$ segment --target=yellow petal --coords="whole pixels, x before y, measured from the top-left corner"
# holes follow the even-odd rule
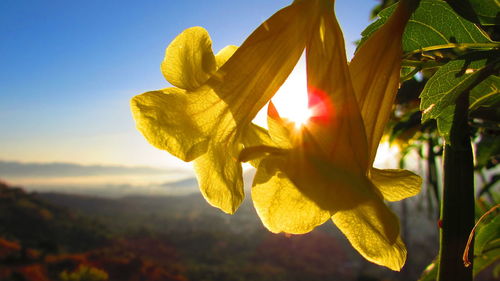
[[[329,191],[322,190],[324,204],[329,204],[333,215],[332,220],[346,236],[354,248],[368,260],[378,264],[386,266],[394,270],[399,270],[403,265],[406,258],[406,249],[399,237],[399,224],[397,218],[384,203],[376,188],[366,176],[353,174],[340,163],[325,163],[323,158],[313,159],[316,168],[321,176],[329,179],[331,183]],[[314,188],[322,187],[315,183]],[[314,179],[321,178],[315,175]]]
[[[384,129],[392,111],[392,108],[399,84],[400,65],[402,54],[401,43],[403,31],[410,14],[406,5],[406,1],[402,1],[389,20],[378,30],[359,48],[349,66],[349,69],[355,90],[356,96],[361,112],[365,127],[368,142],[370,157],[370,164],[373,162],[379,142],[383,134]]]
[[[422,181],[421,177],[409,171],[401,169],[384,169],[384,170],[372,168],[370,174],[370,179],[376,187],[382,194],[385,200],[390,201],[398,201],[415,195],[420,192]]]
[[[341,164],[329,163],[327,159],[311,157],[307,155],[298,147],[279,156],[268,157],[261,161],[256,173],[252,190],[252,197],[255,207],[265,226],[274,232],[304,233],[310,231],[316,226],[322,223],[333,214],[340,210],[350,210],[368,200],[380,199],[374,190],[369,180],[362,174],[346,170]]]
[[[237,122],[250,123],[258,112],[270,99],[284,82],[302,54],[310,27],[313,23],[316,7],[307,1],[299,3],[295,3],[277,12],[254,31],[229,59],[214,75],[211,79],[207,82],[224,101],[228,104]]]
[[[278,153],[280,153],[278,146],[271,138],[266,130],[252,123],[244,130],[244,131],[241,137],[241,143],[245,146],[238,157],[240,161],[245,162],[250,161],[250,164],[254,166],[254,167],[258,167],[261,158],[267,155]]]
[[[259,165],[261,159],[268,156],[274,155],[274,156],[278,155],[282,155],[286,154],[287,150],[282,149],[275,146],[260,145],[258,146],[254,146],[248,147],[243,149],[238,158],[242,162],[250,162],[251,165],[257,168]]]
[[[227,213],[232,214],[237,210],[243,200],[244,195],[241,163],[233,155],[238,155],[236,146],[229,144],[227,146],[219,145],[209,147],[207,153],[198,158],[194,161],[196,174],[200,189],[207,202]]]
[[[290,130],[294,125],[287,124],[279,115],[277,110],[272,102],[269,102],[268,107],[268,117],[267,122],[269,130],[269,134],[272,140],[281,148],[286,149],[291,149],[293,146],[292,141],[292,134]]]
[[[271,146],[275,145],[274,141],[272,140],[267,131],[263,128],[259,126],[252,123],[250,124],[245,129],[241,137],[242,139],[241,141],[244,145],[246,147],[260,146],[262,145]]]
[[[182,89],[193,90],[197,88],[207,81],[210,76],[216,69],[216,63],[214,55],[212,51],[212,43],[209,35],[207,31],[201,27],[193,27],[185,30],[175,38],[167,48],[165,53],[165,57],[161,65],[161,69],[164,76],[171,84]]]
[[[239,48],[236,46],[232,45],[228,45],[222,49],[215,55],[216,65],[217,69],[219,69],[234,53]]]
[[[131,101],[131,108],[136,124],[137,129],[142,133],[149,143],[158,148],[169,152],[175,156],[185,161],[190,161],[205,152],[207,147],[208,141],[202,132],[201,128],[194,124],[195,120],[192,120],[192,116],[189,112],[184,110],[190,102],[190,98],[185,91],[175,88],[169,88],[163,90],[148,92],[134,97]]]
[[[230,58],[231,49],[223,50],[219,58],[219,64],[229,57],[225,64],[205,82],[216,66],[215,58],[211,52],[211,44],[207,32],[200,28],[188,29],[176,38],[167,49],[166,56],[162,69],[168,81],[190,91],[174,90],[152,92],[135,97],[132,101],[132,110],[139,129],[154,146],[165,150],[186,161],[196,159],[196,171],[202,193],[210,203],[229,213],[234,212],[244,196],[241,182],[241,167],[237,157],[246,139],[244,132],[256,114],[274,94],[290,73],[301,54],[308,36],[307,32],[314,19],[311,13],[317,8],[308,2],[293,4],[275,14],[255,31]]]
[[[365,171],[368,167],[368,155],[366,139],[364,132],[363,122],[356,101],[349,73],[345,52],[343,35],[333,12],[333,6],[325,10],[319,19],[306,48],[307,70],[309,98],[309,105],[313,116],[307,126],[316,142],[320,145],[326,157],[331,157],[332,162],[342,163],[351,170]]]
[[[341,210],[334,214],[332,219],[335,224],[344,234],[355,249],[366,259],[374,263],[385,266],[395,271],[399,271],[405,263],[406,257],[406,248],[399,235],[399,226],[397,218],[380,199],[376,200],[369,200],[361,204],[350,210]]]
[[[283,232],[296,234],[307,233],[330,218],[331,215],[329,211],[321,209],[314,201],[306,197],[294,184],[280,168],[284,166],[284,158],[270,157],[262,161],[255,176],[252,189],[252,198],[256,210],[266,228],[275,233]]]
[[[206,152],[209,142],[215,142],[223,140],[230,136],[235,134],[236,126],[224,102],[220,100],[209,87],[201,87],[198,91],[188,92],[175,88],[170,88],[162,90],[144,93],[135,97],[131,100],[131,109],[138,129],[151,144],[160,149],[164,150],[185,161],[191,161]]]

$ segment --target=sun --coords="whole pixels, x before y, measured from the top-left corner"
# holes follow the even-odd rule
[[[281,117],[286,118],[294,123],[297,128],[306,124],[312,115],[312,111],[308,108],[307,87],[307,82],[305,66],[305,59],[301,58],[285,82],[272,99],[272,101],[276,107]]]
[[[307,83],[305,56],[303,55],[287,79],[277,92],[272,99],[271,99],[281,117],[289,120],[295,123],[295,127],[298,129],[307,123],[312,116],[312,111],[308,108]],[[267,106],[261,110],[253,121],[258,125],[267,128]]]

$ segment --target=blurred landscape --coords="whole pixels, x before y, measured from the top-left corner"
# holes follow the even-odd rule
[[[408,261],[402,272],[394,272],[367,262],[352,248],[344,237],[330,222],[305,235],[272,234],[263,227],[252,205],[249,191],[243,204],[235,215],[227,215],[207,204],[197,190],[196,180],[185,173],[144,167],[84,166],[69,164],[34,164],[10,162],[0,162],[0,177],[6,182],[0,183],[0,280],[218,280],[284,280],[416,280],[437,254],[438,244],[436,219],[423,198],[416,198],[391,206],[401,219],[402,233],[408,247]],[[161,174],[179,177],[169,181],[162,181]],[[244,178],[247,183],[251,182],[253,171],[247,171]],[[111,181],[124,176],[125,182],[119,183]],[[124,183],[134,178],[136,182]],[[27,183],[20,187],[18,182]]]
[[[84,195],[92,195],[109,198],[116,198],[128,195],[182,195],[198,191],[196,180],[193,173],[180,169],[163,169],[140,166],[85,165],[69,163],[29,163],[10,161],[0,161],[0,178],[12,184],[21,186],[29,191],[70,193]]]

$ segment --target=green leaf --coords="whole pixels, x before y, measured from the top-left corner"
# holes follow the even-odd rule
[[[415,74],[420,70],[415,67],[409,66],[402,66],[400,74],[401,80],[402,78],[401,82],[403,82],[414,78]]]
[[[497,216],[491,220],[487,223],[483,223],[483,226],[477,230],[475,239],[474,244],[474,263],[473,274],[475,275],[483,270],[500,259],[500,216]]]
[[[500,18],[500,2],[497,0],[448,0],[447,2],[452,6],[455,11],[465,18],[472,22],[484,25],[492,25],[499,24]]]
[[[483,167],[487,167],[490,162],[495,156],[500,155],[500,135],[494,134],[482,134],[480,140],[476,144],[476,169],[482,169]]]
[[[475,276],[483,270],[500,259],[500,240],[499,236],[500,228],[500,217],[496,217],[496,218],[478,231],[475,242],[475,252],[473,264],[473,275]],[[437,277],[438,268],[437,257],[422,273],[418,281],[435,281]]]
[[[415,51],[434,46],[462,44],[493,43],[486,34],[475,25],[456,14],[454,11],[446,2],[438,0],[422,0],[419,6],[411,17],[406,27],[403,37],[403,51],[406,53]],[[389,18],[396,6],[394,4],[380,12],[379,19],[367,27],[362,33],[362,37],[360,45]]]
[[[471,90],[470,95],[470,104],[469,109],[472,110],[476,109],[480,107],[488,107],[497,106],[500,101],[500,76],[491,75]]]
[[[500,260],[500,239],[496,239],[497,243],[491,243],[495,245],[492,245],[488,250],[484,251],[481,255],[475,256],[474,260],[473,269],[473,275],[475,276],[490,265],[494,263],[499,260]]]
[[[437,122],[437,128],[440,135],[445,138],[446,143],[450,143],[450,139],[449,136],[450,132],[453,122],[455,107],[454,105],[448,107],[443,109],[440,116],[437,118],[435,118]],[[422,123],[424,122],[426,121],[422,121]]]
[[[491,241],[494,244],[500,244],[500,216],[496,216],[493,220],[486,224],[477,231],[475,241],[474,247],[474,251],[475,255],[482,255],[485,249],[492,248],[488,245]]]
[[[481,91],[489,88],[490,82],[481,85],[481,82],[488,78],[489,74],[494,73],[500,66],[499,51],[486,51],[484,52],[476,52],[467,54],[449,62],[440,68],[427,82],[420,96],[421,100],[420,108],[423,112],[422,118],[422,122],[432,119],[436,119],[438,124],[438,129],[441,135],[449,142],[449,132],[453,119],[456,98],[464,91],[471,90],[469,98],[472,103],[483,100],[485,105],[489,103],[490,98],[484,97],[489,95],[491,91]],[[473,91],[476,86],[481,86],[478,90]]]

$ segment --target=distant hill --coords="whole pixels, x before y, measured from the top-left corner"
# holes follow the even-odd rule
[[[130,195],[184,195],[198,190],[196,179],[191,171],[176,169],[163,169],[141,166],[97,165],[83,165],[71,163],[26,163],[0,160],[0,178],[10,183],[23,186],[26,190],[42,192],[53,192],[100,196],[111,198],[117,198]]]
[[[207,229],[222,229],[232,231],[236,233],[260,230],[265,230],[252,205],[250,198],[245,199],[235,215],[229,215],[209,205],[199,192],[176,196],[128,196],[120,198],[104,198],[92,196],[64,194],[58,193],[38,193],[38,197],[52,204],[69,208],[84,215],[101,220],[114,231],[125,231],[134,228],[145,228],[155,232],[161,232],[180,231],[184,229],[203,231]]]
[[[5,184],[0,182],[0,236],[7,239],[18,242],[24,246],[50,253],[70,251],[81,251],[96,247],[107,242],[106,226],[100,224],[96,221],[85,218],[66,208],[54,205],[43,200],[32,194],[29,194],[20,188],[11,187]]]
[[[177,171],[140,166],[136,166],[130,167],[126,166],[104,165],[82,165],[70,163],[26,163],[10,161],[0,161],[0,177],[42,177],[83,176],[106,175],[138,175],[136,174],[146,175],[165,174],[174,173]]]
[[[165,183],[160,185],[161,187],[174,188],[188,188],[197,187],[198,185],[196,178],[192,177],[190,178],[189,178],[177,181]]]
[[[87,166],[69,163],[25,163],[0,160],[0,178],[10,183],[23,186],[26,190],[47,193],[55,193],[76,194],[88,196],[96,196],[110,198],[119,198],[127,196],[181,196],[199,192],[198,183],[192,171],[169,169],[162,169],[147,167],[108,166],[96,165]],[[246,190],[249,194],[255,172],[253,168],[245,171],[243,175]]]
[[[125,281],[145,280],[156,281],[187,281],[183,274],[185,270],[175,249],[167,241],[145,236],[138,237],[112,236],[110,227],[86,216],[77,210],[55,205],[44,200],[37,193],[27,193],[22,189],[0,182],[0,280],[13,281],[17,280],[32,281],[66,280]],[[109,203],[111,201],[94,199],[97,205]]]
[[[327,223],[305,235],[272,234],[264,228],[254,209],[249,194],[235,215],[228,215],[209,205],[198,192],[189,195],[167,196],[128,196],[114,199],[92,196],[51,193],[27,193],[21,189],[1,184],[0,189],[0,280],[18,280],[3,278],[4,274],[25,274],[19,271],[19,263],[23,263],[24,269],[36,270],[30,264],[36,265],[38,272],[56,274],[66,271],[75,272],[82,265],[109,273],[109,281],[148,280],[188,280],[223,281],[230,280],[251,281],[256,280],[271,281],[396,280],[416,280],[422,271],[437,254],[437,237],[433,232],[434,222],[426,223],[425,214],[418,212],[418,205],[409,205],[407,223],[412,226],[410,236],[405,237],[408,247],[408,261],[405,273],[395,273],[367,262],[351,247],[345,238],[332,223]],[[55,274],[48,279],[18,279],[23,280],[59,280]],[[12,266],[3,266],[8,261]]]

